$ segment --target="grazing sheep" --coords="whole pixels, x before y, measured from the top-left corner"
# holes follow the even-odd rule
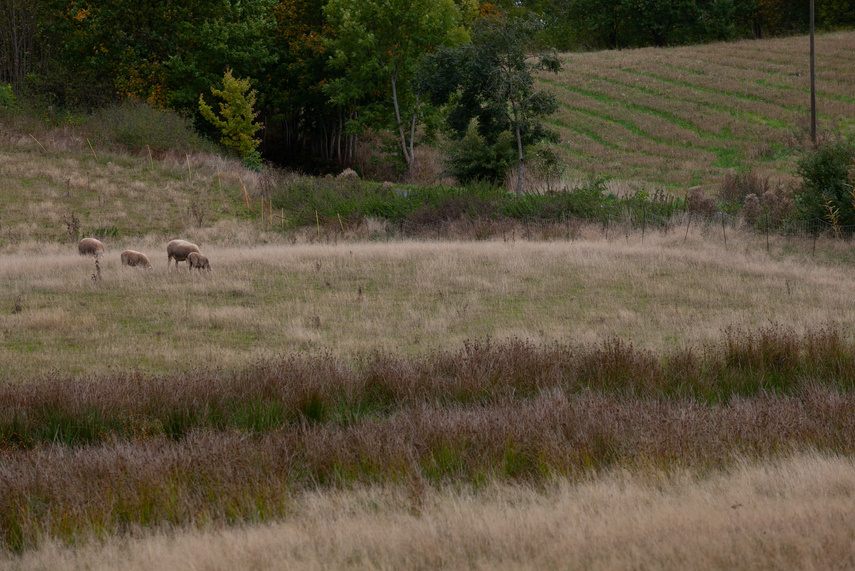
[[[200,253],[193,252],[189,254],[187,259],[189,266],[191,272],[193,268],[201,269],[206,269],[207,271],[211,271],[211,269],[208,258]]]
[[[140,266],[146,269],[152,269],[152,266],[145,254],[132,250],[126,250],[121,253],[121,262],[123,266],[135,267]]]
[[[94,238],[82,238],[78,244],[78,250],[80,255],[85,256],[95,256],[96,258],[102,256],[105,250],[103,243]]]
[[[168,260],[168,272],[171,268],[171,263],[174,258],[175,262],[175,266],[177,267],[178,262],[187,260],[189,254],[194,253],[201,253],[197,245],[181,239],[170,241],[167,246]]]

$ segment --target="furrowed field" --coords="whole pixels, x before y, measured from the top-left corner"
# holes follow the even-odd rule
[[[299,177],[259,175],[207,153],[132,154],[95,146],[72,127],[31,130],[17,123],[0,132],[0,454],[0,567],[13,569],[280,568],[616,568],[852,567],[855,537],[855,353],[851,241],[758,233],[738,223],[723,225],[680,216],[656,226],[451,220],[442,232],[403,233],[393,222],[338,217],[297,229],[259,205]],[[543,78],[566,104],[558,117],[574,178],[595,171],[652,191],[713,183],[740,165],[790,182],[802,130],[806,77],[799,75],[802,37],[764,42],[565,56],[565,75]],[[852,65],[844,62],[855,33],[819,37],[821,117],[851,131],[855,107]],[[212,272],[167,271],[165,244],[177,236],[194,241],[211,260]],[[97,263],[76,253],[75,231],[101,236],[108,250]],[[153,269],[122,268],[118,254],[127,247],[147,253]]]
[[[792,175],[795,155],[809,137],[809,81],[808,38],[802,37],[756,42],[742,42],[667,49],[646,49],[565,55],[562,75],[542,75],[543,80],[563,103],[553,122],[560,131],[571,171],[581,178],[594,174],[637,183],[657,181],[672,190],[717,183],[732,169],[752,169],[775,180],[788,180]],[[848,32],[819,36],[816,42],[817,64],[817,119],[827,132],[836,128],[845,133],[855,132],[855,70],[850,61],[855,48],[855,34]]]

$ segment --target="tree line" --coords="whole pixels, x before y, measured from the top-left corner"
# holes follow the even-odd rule
[[[751,38],[760,39],[773,36],[807,33],[809,25],[809,0],[499,0],[505,8],[536,13],[545,23],[539,40],[561,50],[586,49],[612,49],[651,46],[662,46]],[[816,26],[821,30],[855,26],[855,0],[820,0],[815,3]]]
[[[441,130],[467,144],[457,149],[464,178],[475,153],[487,154],[495,166],[470,176],[488,179],[523,161],[532,145],[551,136],[537,119],[554,111],[554,102],[533,88],[532,67],[559,70],[560,62],[547,49],[595,49],[678,44],[803,32],[807,28],[808,0],[500,0],[494,3],[471,0],[154,0],[141,4],[124,0],[0,0],[0,87],[10,86],[18,100],[41,106],[89,111],[127,99],[193,116],[198,129],[217,139],[217,123],[200,106],[200,97],[228,89],[226,74],[251,86],[264,159],[316,173],[351,164],[361,137],[367,130],[387,134],[389,151],[400,157],[401,170],[414,168],[416,138],[429,137]],[[817,1],[817,22],[820,29],[855,25],[855,0]],[[477,133],[469,128],[477,118]]]

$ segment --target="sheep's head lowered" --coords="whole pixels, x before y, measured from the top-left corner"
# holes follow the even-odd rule
[[[168,270],[170,269],[172,260],[174,259],[176,267],[178,262],[187,260],[189,255],[193,253],[201,254],[198,246],[188,241],[179,239],[170,241],[167,245],[168,261]]]
[[[81,256],[92,256],[99,257],[103,255],[105,250],[103,243],[94,238],[82,238],[78,244],[78,251]]]
[[[121,253],[121,262],[123,266],[138,267],[142,267],[146,269],[152,269],[152,266],[145,254],[132,250],[126,250]]]
[[[190,267],[190,271],[195,268],[200,269],[206,269],[207,271],[211,271],[210,264],[208,258],[200,253],[195,252],[188,255],[188,263]]]

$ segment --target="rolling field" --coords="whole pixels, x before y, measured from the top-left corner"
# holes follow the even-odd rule
[[[734,169],[752,169],[775,180],[791,180],[796,156],[809,137],[809,47],[807,37],[791,38],[663,49],[644,49],[565,55],[562,75],[541,74],[541,80],[559,99],[561,107],[551,124],[560,134],[572,177],[605,176],[641,185],[657,183],[675,192],[696,185],[713,185]],[[855,32],[820,35],[816,41],[818,123],[820,134],[855,132],[855,70],[850,61],[855,47]]]
[[[258,202],[290,178],[251,173],[230,160],[204,154],[137,155],[91,147],[72,129],[4,130],[0,136],[0,405],[0,567],[13,569],[134,568],[456,569],[825,567],[852,566],[855,456],[855,287],[851,243],[827,237],[765,236],[743,228],[679,219],[660,229],[557,225],[531,233],[513,224],[486,239],[402,240],[380,220],[293,229],[258,216]],[[788,181],[805,132],[806,78],[801,61],[803,38],[685,48],[565,55],[565,76],[542,78],[564,105],[556,118],[571,165],[570,179],[603,173],[630,184],[683,192],[688,185],[715,184],[736,168],[752,168],[775,180]],[[818,38],[820,107],[825,135],[831,122],[851,133],[855,111],[852,32]],[[165,244],[177,236],[195,241],[211,261],[213,272],[167,271]],[[71,235],[75,218],[82,233],[102,235],[108,251],[98,262],[78,256]],[[154,264],[151,271],[120,267],[119,253],[127,248],[143,251]]]
[[[640,231],[608,240],[592,229],[589,239],[545,241],[339,243],[335,245],[203,246],[215,269],[209,274],[189,274],[184,263],[179,271],[167,272],[164,244],[148,240],[109,245],[100,266],[101,282],[93,283],[94,260],[78,256],[71,245],[48,247],[54,253],[5,255],[0,262],[0,336],[0,380],[19,383],[49,370],[86,375],[127,368],[163,373],[200,367],[238,368],[253,360],[294,352],[327,350],[347,358],[374,351],[411,355],[458,346],[469,339],[518,337],[542,342],[595,343],[615,336],[656,351],[715,341],[728,326],[754,328],[774,323],[800,331],[828,324],[847,325],[855,320],[855,285],[848,277],[851,257],[844,243],[821,240],[817,256],[811,256],[812,242],[773,236],[767,255],[763,237],[732,230],[726,248],[714,228],[707,234],[699,226],[688,237],[680,230],[647,235],[642,245]],[[125,246],[145,251],[155,266],[151,272],[121,267],[118,254]]]

